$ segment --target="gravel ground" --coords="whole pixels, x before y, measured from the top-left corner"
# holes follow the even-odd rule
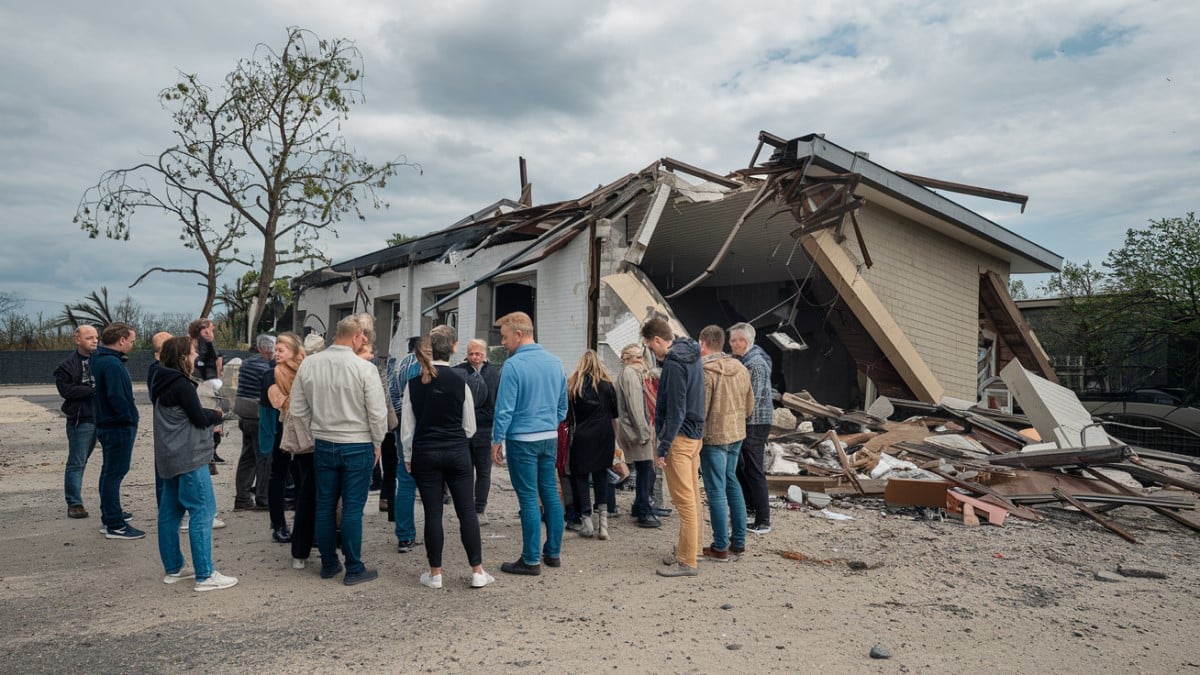
[[[65,445],[61,420],[42,391],[0,392],[0,670],[6,673],[57,672],[293,671],[298,672],[714,672],[996,672],[1161,673],[1200,670],[1196,627],[1198,535],[1144,509],[1124,507],[1111,515],[1145,543],[1131,545],[1075,513],[1052,509],[1046,523],[969,528],[954,520],[916,520],[911,512],[888,513],[878,500],[837,501],[831,508],[856,519],[834,523],[804,511],[776,510],[770,534],[750,537],[748,553],[735,563],[702,563],[699,578],[662,579],[652,573],[675,539],[674,517],[660,530],[638,529],[627,515],[612,521],[612,541],[585,540],[567,532],[562,566],[535,578],[502,575],[498,563],[518,558],[521,538],[514,497],[503,469],[495,474],[488,526],[483,528],[485,565],[498,581],[485,589],[468,588],[469,567],[448,518],[445,589],[436,592],[418,584],[424,553],[396,554],[390,526],[371,495],[364,518],[364,559],[380,570],[380,580],[354,587],[319,579],[317,565],[291,570],[289,548],[271,542],[266,512],[233,512],[233,465],[225,465],[213,480],[227,528],[214,532],[216,569],[241,580],[230,590],[199,594],[187,583],[164,585],[156,545],[151,436],[148,424],[141,429],[122,497],[147,539],[112,542],[101,537],[96,489],[101,459],[98,450],[86,472],[84,498],[92,518],[70,521],[61,495]],[[224,457],[235,460],[241,437],[235,428],[222,446]],[[1161,578],[1122,576],[1118,569],[1156,572]],[[892,655],[888,660],[868,656],[877,644]],[[620,509],[627,514],[632,495],[621,492]]]

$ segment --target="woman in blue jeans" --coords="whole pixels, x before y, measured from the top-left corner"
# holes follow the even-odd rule
[[[158,517],[158,545],[165,572],[164,582],[169,584],[195,577],[195,591],[221,590],[235,585],[238,579],[220,574],[214,569],[212,559],[212,524],[216,511],[216,503],[208,466],[213,451],[212,428],[223,416],[220,410],[207,410],[201,407],[192,373],[196,352],[192,339],[186,336],[169,339],[163,346],[160,358],[162,366],[156,374],[150,394],[154,409],[154,448],[156,472],[163,484]],[[194,567],[187,565],[180,547],[179,527],[185,510],[190,516],[189,538]]]
[[[478,589],[495,580],[483,569],[481,539],[474,501],[474,475],[469,440],[475,431],[474,401],[463,372],[450,367],[448,360],[455,350],[455,338],[452,331],[437,327],[418,347],[416,352],[421,374],[409,380],[405,387],[401,420],[401,431],[406,467],[411,473],[421,496],[425,517],[424,534],[429,570],[421,575],[420,582],[429,588],[442,588],[443,510],[443,489],[448,486],[460,527],[460,537],[472,569],[470,586]]]

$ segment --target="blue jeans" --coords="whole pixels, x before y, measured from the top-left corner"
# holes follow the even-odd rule
[[[339,563],[335,545],[337,501],[342,500],[341,549],[345,557],[346,574],[359,574],[365,569],[361,559],[362,517],[368,494],[375,457],[373,443],[334,443],[315,438],[314,464],[316,481],[316,541],[322,560],[322,572],[332,572],[338,568]]]
[[[121,528],[125,526],[124,513],[120,499],[120,490],[121,484],[130,467],[133,447],[136,434],[136,427],[123,427],[101,428],[97,427],[97,437],[102,449],[103,460],[99,481],[99,488],[102,522],[105,527],[114,528]]]
[[[703,445],[700,454],[702,476],[709,507],[710,517],[713,530],[713,549],[726,552],[731,544],[744,550],[747,527],[747,518],[745,500],[736,473],[742,442],[738,442],[722,445]],[[732,537],[728,534],[732,526]]]
[[[416,541],[415,516],[415,506],[416,484],[411,474],[404,466],[403,449],[399,437],[399,431],[396,431],[396,450],[398,457],[396,472],[396,491],[392,506],[395,520],[395,533],[398,541]]]
[[[70,505],[83,505],[81,494],[83,477],[87,462],[96,446],[96,428],[93,422],[83,422],[73,423],[69,419],[66,423],[66,432],[68,443],[68,455],[64,477],[64,492],[66,503]]]
[[[188,535],[197,582],[210,578],[213,572],[212,551],[212,522],[216,512],[216,501],[208,466],[204,465],[192,471],[162,481],[163,490],[158,515],[158,542],[160,557],[167,574],[178,572],[185,564],[180,545],[179,527],[185,510],[189,515],[190,521]]]
[[[543,552],[541,545],[542,514],[539,505],[539,498],[545,510],[545,520],[547,532],[544,553],[548,557],[560,557],[562,537],[564,527],[563,508],[558,491],[555,464],[557,452],[557,439],[548,439],[540,441],[506,441],[507,462],[512,485],[518,497],[523,540],[522,559],[526,564],[535,565],[540,563]]]

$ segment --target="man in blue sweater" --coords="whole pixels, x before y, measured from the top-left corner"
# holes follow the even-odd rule
[[[555,463],[557,452],[557,429],[567,412],[566,380],[561,361],[535,342],[531,317],[522,312],[514,312],[500,318],[495,324],[500,328],[501,342],[511,355],[502,367],[493,416],[491,443],[493,461],[502,466],[507,461],[512,484],[519,501],[523,541],[522,555],[517,561],[500,565],[504,573],[525,575],[540,575],[542,562],[551,567],[561,567],[561,544],[564,525],[562,504],[558,493]],[[540,498],[547,530],[545,548],[540,547],[543,514],[539,508]]]
[[[129,525],[120,500],[121,484],[129,469],[139,418],[133,395],[131,379],[124,362],[136,339],[135,330],[124,322],[115,322],[104,328],[100,336],[101,345],[92,356],[91,365],[95,388],[94,409],[97,439],[102,447],[103,460],[99,483],[102,522],[108,539],[141,539],[146,533]]]
[[[666,567],[657,570],[658,575],[667,577],[696,576],[700,532],[698,479],[705,415],[705,399],[703,373],[698,343],[688,338],[675,336],[669,324],[664,319],[654,318],[642,325],[641,334],[644,342],[661,362],[661,373],[656,404],[655,430],[657,441],[655,464],[664,470],[671,499],[678,513],[680,529],[675,554]]]

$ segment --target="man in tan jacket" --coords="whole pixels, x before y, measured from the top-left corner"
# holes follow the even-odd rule
[[[725,333],[719,326],[711,325],[701,330],[699,337],[704,377],[705,419],[703,442],[700,455],[702,476],[708,501],[714,541],[701,552],[705,560],[728,562],[745,551],[747,525],[746,504],[736,473],[741,446],[746,434],[746,418],[754,410],[755,400],[748,370],[736,359],[724,353]]]

